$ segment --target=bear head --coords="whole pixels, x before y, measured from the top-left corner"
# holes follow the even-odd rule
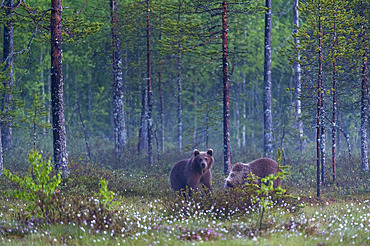
[[[213,157],[213,150],[209,148],[207,152],[200,152],[199,150],[195,149],[193,152],[193,159],[192,164],[194,169],[195,168],[201,170],[202,174],[205,170],[209,170],[211,167],[214,160]]]
[[[229,188],[233,188],[237,186],[245,183],[249,173],[251,172],[249,165],[238,162],[233,167],[227,178],[225,180],[224,187],[225,189]]]

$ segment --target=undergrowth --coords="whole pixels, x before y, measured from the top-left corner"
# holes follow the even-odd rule
[[[225,176],[217,159],[212,172],[214,189],[211,193],[202,188],[191,196],[175,194],[169,187],[169,171],[178,158],[176,151],[163,156],[161,165],[150,167],[126,163],[132,157],[128,155],[123,168],[114,168],[101,163],[97,164],[82,157],[74,157],[69,160],[70,174],[68,179],[55,182],[59,177],[57,173],[40,171],[46,179],[43,188],[36,186],[38,179],[32,164],[39,163],[49,168],[39,170],[50,170],[47,155],[37,161],[31,161],[22,168],[15,168],[18,179],[0,178],[1,195],[9,194],[23,186],[17,181],[27,179],[35,183],[31,187],[39,187],[32,192],[39,199],[12,196],[0,199],[0,244],[10,240],[14,245],[15,239],[36,242],[40,245],[49,244],[61,245],[78,244],[102,245],[119,244],[171,244],[168,242],[203,242],[228,240],[232,244],[238,245],[240,239],[246,244],[257,241],[263,243],[266,238],[278,244],[290,239],[286,236],[279,240],[279,235],[290,235],[289,238],[304,238],[314,245],[327,242],[325,237],[333,239],[326,244],[352,243],[365,245],[370,242],[365,236],[369,229],[369,219],[366,214],[369,207],[369,175],[361,171],[352,161],[345,159],[338,159],[337,183],[332,183],[328,172],[327,182],[322,188],[323,200],[317,200],[314,195],[315,186],[313,160],[298,159],[289,161],[289,173],[283,181],[283,190],[272,190],[268,178],[259,186],[254,181],[232,190],[224,190],[222,186]],[[48,207],[47,215],[40,213],[41,207]],[[361,232],[351,225],[357,223],[358,228],[362,227]],[[136,157],[135,161],[140,161],[143,157]],[[6,166],[8,170],[13,170],[11,166]],[[349,238],[343,235],[348,232]]]

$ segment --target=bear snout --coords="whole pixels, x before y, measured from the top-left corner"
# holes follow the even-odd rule
[[[225,189],[228,188],[234,188],[234,186],[230,180],[226,180],[225,185]]]
[[[201,168],[205,168],[206,166],[207,165],[203,162],[200,164]]]

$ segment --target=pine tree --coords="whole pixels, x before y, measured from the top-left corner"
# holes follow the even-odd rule
[[[63,177],[67,177],[69,172],[68,163],[67,147],[64,110],[63,95],[63,87],[62,64],[62,7],[61,0],[51,0],[51,20],[50,24],[51,30],[51,92],[53,128],[53,134],[54,158],[56,170],[62,172]]]

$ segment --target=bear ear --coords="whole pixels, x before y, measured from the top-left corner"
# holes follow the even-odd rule
[[[213,156],[213,150],[212,149],[208,149],[207,154],[211,156]]]
[[[195,149],[193,152],[193,153],[195,157],[199,155],[200,153],[198,149]]]
[[[241,163],[239,162],[237,163],[233,166],[232,171],[236,172],[240,172],[243,171],[244,167],[245,166]]]

